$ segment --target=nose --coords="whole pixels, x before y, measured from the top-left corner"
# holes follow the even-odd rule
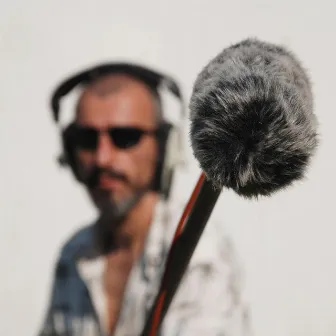
[[[108,166],[111,161],[114,158],[115,154],[115,149],[107,133],[103,132],[99,134],[96,152],[96,165],[99,167],[104,167]]]

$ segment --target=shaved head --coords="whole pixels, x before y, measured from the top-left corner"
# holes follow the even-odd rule
[[[156,89],[143,82],[143,81],[131,75],[122,73],[115,73],[104,76],[93,81],[88,85],[84,89],[78,101],[76,111],[77,115],[80,111],[80,107],[83,100],[89,95],[96,95],[103,98],[109,95],[117,93],[123,90],[137,90],[149,95],[152,99],[153,109],[154,113],[154,117],[159,125],[163,120],[161,101],[160,97]]]

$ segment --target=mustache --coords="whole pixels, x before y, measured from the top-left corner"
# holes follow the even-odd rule
[[[107,168],[103,168],[95,167],[85,180],[85,183],[91,188],[95,187],[98,185],[100,176],[103,175],[116,179],[117,179],[127,184],[131,185],[131,184],[126,175],[113,169]]]

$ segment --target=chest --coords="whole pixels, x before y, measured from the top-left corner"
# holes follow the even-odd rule
[[[121,297],[123,293],[126,284],[132,268],[133,264],[133,260],[132,256],[129,252],[125,252],[121,251],[113,254],[106,257],[102,277],[104,290],[107,297],[114,298],[116,299]]]
[[[103,289],[105,294],[106,302],[105,310],[107,326],[106,324],[107,329],[111,334],[114,330],[119,317],[127,283],[133,266],[133,259],[132,254],[127,251],[119,251],[107,256],[105,260],[105,266],[103,271],[102,280]]]
[[[112,334],[120,336],[127,336],[139,334],[145,319],[146,313],[150,308],[151,304],[154,299],[158,288],[167,247],[164,243],[165,236],[163,230],[154,230],[158,227],[153,226],[150,233],[147,237],[145,247],[140,257],[134,263],[134,257],[124,251],[120,251],[106,256],[88,260],[81,259],[77,264],[80,277],[85,283],[102,329],[108,334]]]

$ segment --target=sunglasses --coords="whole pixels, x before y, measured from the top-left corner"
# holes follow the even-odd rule
[[[141,138],[145,135],[149,135],[158,136],[158,130],[147,130],[135,127],[112,127],[104,130],[109,136],[111,141],[117,148],[122,149],[128,149],[135,146],[140,142]],[[97,148],[99,136],[102,130],[98,130],[94,128],[75,125],[73,126],[72,141],[77,148],[87,150],[94,150]]]

